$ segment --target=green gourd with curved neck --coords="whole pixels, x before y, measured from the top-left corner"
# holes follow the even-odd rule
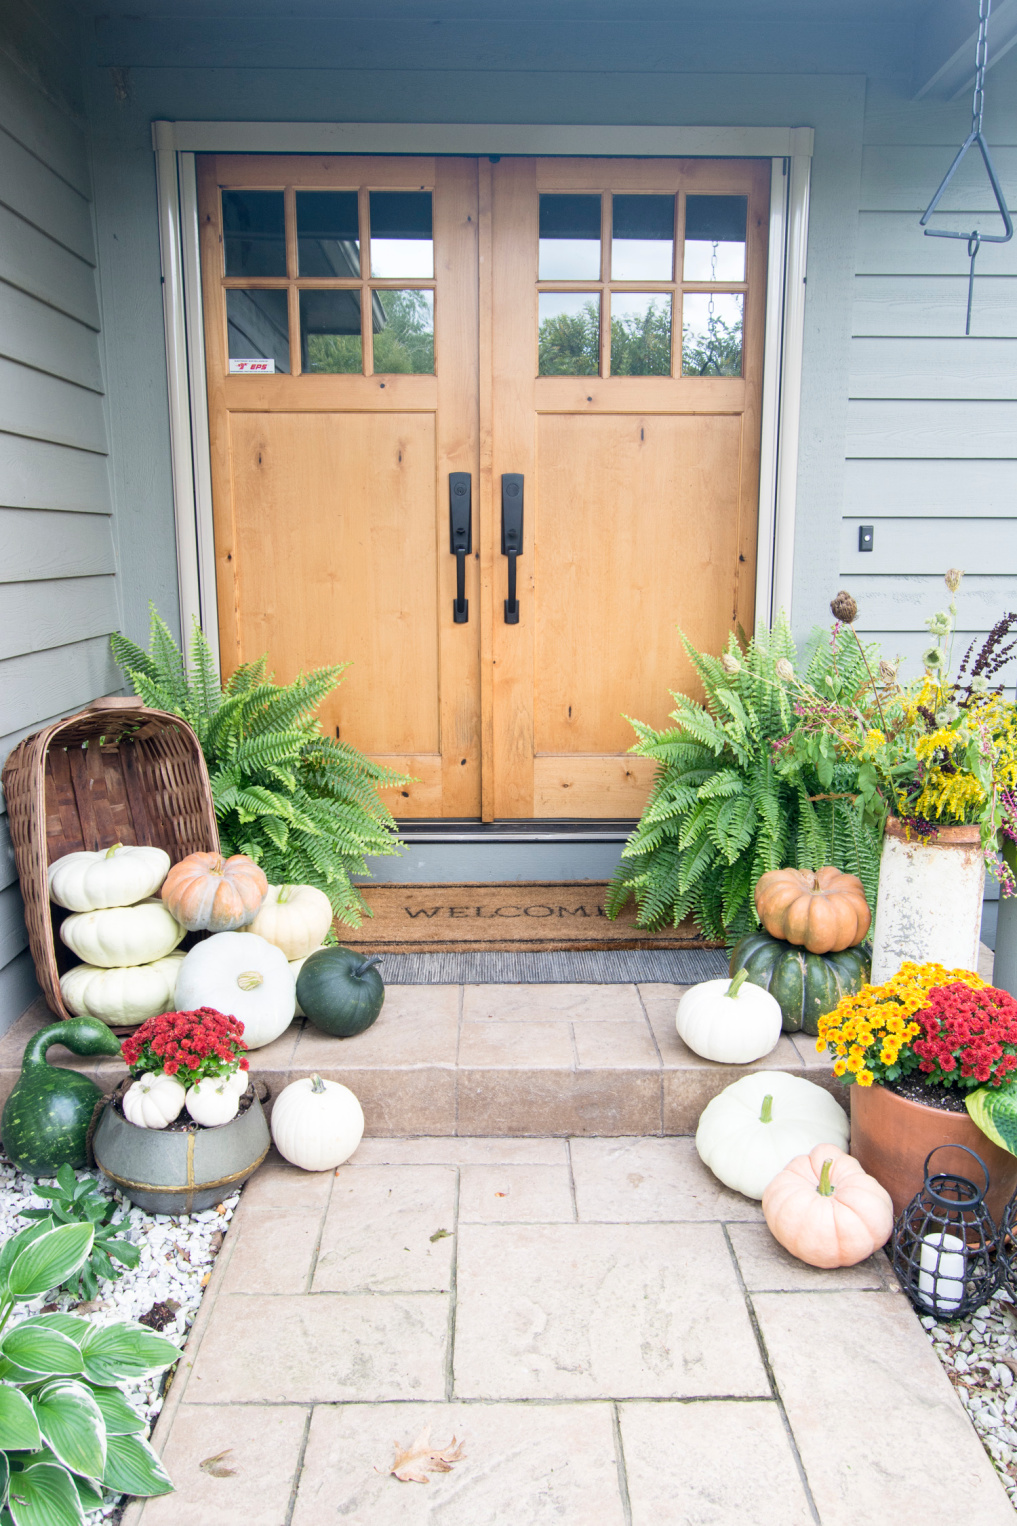
[[[19,1170],[34,1177],[53,1175],[63,1163],[79,1169],[87,1164],[86,1134],[101,1090],[92,1080],[76,1071],[52,1065],[46,1059],[48,1048],[59,1043],[77,1055],[119,1055],[120,1043],[106,1024],[88,1016],[53,1023],[36,1033],[25,1046],[21,1074],[4,1107],[0,1127],[4,1151]]]

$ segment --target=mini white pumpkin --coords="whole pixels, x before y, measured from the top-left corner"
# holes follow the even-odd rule
[[[240,1095],[232,1084],[229,1076],[219,1077],[205,1077],[187,1090],[185,1103],[188,1113],[194,1121],[205,1127],[215,1127],[227,1123],[237,1115],[239,1109]]]
[[[59,929],[61,940],[85,963],[106,968],[135,966],[160,960],[173,951],[183,939],[186,931],[172,916],[160,900],[146,900],[134,905],[73,914],[62,922]]]
[[[159,1072],[144,1074],[129,1087],[123,1098],[123,1111],[129,1122],[140,1128],[162,1129],[178,1117],[184,1105],[187,1090],[175,1077]]]
[[[750,1063],[769,1053],[777,1043],[782,1029],[782,1011],[776,999],[760,987],[747,982],[747,971],[742,969],[732,979],[724,978],[699,983],[685,992],[678,1005],[676,1023],[678,1035],[694,1053],[706,1059],[732,1064]]]
[[[262,1047],[281,1035],[293,1020],[295,1001],[295,980],[283,952],[260,937],[246,932],[229,931],[212,935],[188,951],[178,975],[175,999],[178,1010],[193,1010],[205,1006],[238,1019],[244,1025],[244,1041],[250,1050]]]
[[[282,950],[290,962],[305,958],[321,944],[332,923],[333,915],[331,904],[322,890],[310,885],[269,885],[265,899],[247,931],[262,937]]]
[[[239,1069],[231,1071],[225,1079],[227,1084],[234,1090],[238,1098],[243,1096],[246,1092],[251,1079],[250,1072]]]
[[[60,991],[65,1004],[75,1016],[89,1014],[112,1026],[137,1025],[149,1018],[173,1010],[177,975],[185,956],[178,951],[154,962],[137,966],[105,968],[89,964],[78,964],[60,978]]]
[[[701,1159],[721,1182],[746,1196],[760,1200],[768,1183],[797,1156],[807,1154],[819,1143],[833,1142],[846,1151],[850,1129],[846,1112],[827,1090],[787,1072],[761,1071],[743,1077],[712,1099],[701,1115],[696,1135],[696,1146]]]
[[[52,900],[62,907],[78,913],[107,908],[129,906],[154,895],[160,888],[170,867],[170,855],[158,847],[125,845],[116,842],[110,848],[96,852],[80,851],[63,856],[52,863],[48,870],[49,893]]]
[[[305,1170],[318,1171],[333,1169],[348,1159],[360,1144],[365,1125],[362,1108],[356,1097],[347,1087],[314,1074],[289,1084],[274,1102],[271,1118],[271,1132],[278,1151],[291,1163]]]
[[[295,982],[299,977],[300,972],[307,958],[311,955],[309,954],[297,960],[290,961],[290,966]],[[298,1000],[295,999],[295,1017],[301,1018],[306,1015],[300,1005]],[[319,949],[312,949],[310,953],[316,953]],[[318,947],[324,947],[323,944]]]

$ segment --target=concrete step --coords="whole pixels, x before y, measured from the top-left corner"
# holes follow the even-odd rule
[[[720,1065],[694,1056],[675,1034],[675,1011],[684,987],[672,985],[504,985],[390,986],[379,1019],[367,1032],[347,1040],[336,1039],[299,1019],[275,1042],[251,1054],[251,1069],[276,1095],[288,1082],[316,1071],[351,1088],[363,1104],[368,1136],[659,1136],[692,1134],[705,1104],[732,1081],[751,1070],[779,1068],[827,1086],[846,1106],[846,1090],[833,1079],[829,1058],[816,1052],[814,1039],[783,1035],[770,1055],[750,1067]],[[40,1000],[0,1041],[0,1100],[5,1100],[16,1081],[26,1040],[53,1018]],[[90,1075],[107,1092],[126,1074],[120,1061],[74,1057],[55,1047],[50,1057]]]

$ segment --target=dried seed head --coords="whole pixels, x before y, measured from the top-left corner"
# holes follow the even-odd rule
[[[794,678],[794,670],[791,663],[785,658],[780,658],[776,663],[775,668],[777,676],[781,681],[788,682]]]
[[[956,593],[964,574],[962,570],[955,568],[950,568],[945,574],[944,580],[951,593]]]
[[[831,602],[830,608],[836,620],[845,624],[852,624],[858,615],[858,606],[852,596],[847,591],[841,590]]]
[[[741,664],[737,658],[731,653],[725,653],[721,658],[721,664],[725,672],[730,676],[736,676],[741,670]]]
[[[897,664],[884,659],[880,659],[878,672],[880,679],[887,683],[895,683],[897,679]]]

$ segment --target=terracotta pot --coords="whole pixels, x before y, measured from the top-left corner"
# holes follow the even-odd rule
[[[266,1156],[271,1142],[268,1124],[257,1094],[251,1104],[230,1121],[220,1126],[173,1130],[142,1129],[126,1120],[109,1101],[103,1110],[91,1143],[96,1165],[130,1201],[147,1212],[172,1215],[199,1212],[210,1207],[238,1188],[254,1171]]]
[[[977,969],[985,872],[980,830],[977,826],[947,826],[928,839],[908,838],[899,821],[891,815],[886,824],[881,854],[879,892],[872,944],[871,982],[876,985],[895,975],[904,961],[935,961],[949,968]]]
[[[967,1114],[947,1111],[909,1100],[877,1084],[870,1087],[850,1086],[851,1133],[850,1153],[891,1195],[896,1217],[924,1184],[924,1161],[931,1150],[941,1145],[964,1145],[982,1158],[991,1177],[985,1204],[997,1224],[1017,1184],[1017,1158],[995,1145],[977,1127]],[[961,1151],[944,1149],[933,1159],[934,1170],[953,1171],[983,1185],[976,1163]]]

